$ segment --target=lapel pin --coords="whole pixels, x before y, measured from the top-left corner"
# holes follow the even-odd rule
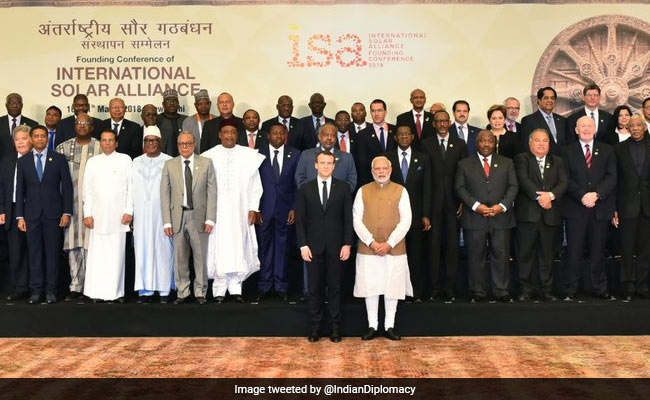
[[[448,147],[453,147],[454,145],[453,144],[449,144]]]
[[[52,158],[47,159],[51,162],[52,160]]]
[[[370,136],[374,138],[375,136],[375,134],[373,134]]]
[[[546,169],[549,169],[550,168],[550,164],[547,164],[546,167]]]
[[[494,164],[494,168],[498,167],[498,164]]]
[[[418,161],[418,159],[414,159],[414,162],[417,163]]]
[[[425,119],[425,122],[428,122],[429,120],[429,119],[427,116]]]
[[[336,161],[340,161],[339,160],[338,156],[337,158],[335,158]]]
[[[291,154],[289,154],[288,153],[287,158],[290,158],[291,156]]]

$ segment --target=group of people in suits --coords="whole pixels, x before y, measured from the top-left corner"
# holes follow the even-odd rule
[[[648,254],[642,242],[650,213],[647,131],[650,124],[650,98],[643,102],[641,115],[634,115],[628,106],[617,107],[614,116],[599,107],[601,91],[595,83],[584,87],[584,107],[566,118],[554,112],[558,93],[550,86],[538,89],[536,111],[518,121],[520,101],[511,97],[487,110],[489,124],[485,130],[469,124],[470,103],[457,99],[449,113],[437,102],[431,112],[425,110],[426,94],[418,88],[410,93],[411,110],[396,116],[397,125],[388,124],[386,102],[378,98],[369,104],[370,122],[363,103],[354,103],[349,113],[342,109],[332,119],[325,116],[325,96],[315,92],[309,99],[310,116],[294,118],[292,98],[283,94],[276,103],[277,115],[261,123],[258,111],[250,109],[241,118],[234,115],[235,101],[228,92],[217,96],[218,115],[210,114],[212,103],[206,89],[195,94],[195,114],[188,116],[179,113],[178,94],[172,90],[164,92],[161,115],[153,104],[142,107],[142,124],[125,119],[126,104],[119,98],[109,101],[109,118],[102,121],[87,116],[91,104],[83,93],[74,97],[71,116],[61,120],[61,111],[55,106],[47,108],[44,126],[22,115],[22,98],[16,92],[7,96],[7,115],[0,118],[0,147],[2,158],[2,221],[9,233],[13,301],[29,292],[56,302],[54,257],[58,258],[61,242],[43,239],[67,226],[72,213],[68,165],[54,150],[57,145],[75,137],[77,117],[84,115],[84,123],[94,126],[93,137],[110,130],[118,137],[117,151],[135,158],[143,154],[144,130],[154,125],[159,131],[162,152],[174,157],[180,156],[179,137],[193,137],[192,153],[198,155],[222,144],[222,127],[235,127],[236,145],[255,149],[265,157],[258,170],[263,192],[258,209],[253,211],[258,240],[260,269],[257,299],[262,300],[273,292],[287,300],[292,274],[288,266],[299,270],[299,259],[307,260],[303,288],[310,298],[310,309],[319,310],[325,280],[332,299],[340,294],[341,266],[330,271],[327,260],[355,259],[353,249],[345,256],[330,249],[355,244],[349,237],[349,226],[337,226],[316,237],[310,257],[296,253],[306,239],[305,226],[297,227],[300,189],[319,180],[319,154],[326,152],[335,158],[330,176],[346,185],[352,200],[359,188],[377,181],[372,166],[377,157],[385,157],[391,167],[390,181],[405,187],[412,219],[404,240],[414,303],[428,298],[454,301],[458,284],[461,233],[467,253],[470,299],[477,303],[491,296],[500,301],[513,301],[509,259],[515,255],[521,302],[536,298],[553,301],[553,260],[566,232],[567,262],[562,271],[562,298],[573,301],[582,280],[598,298],[614,299],[605,273],[603,249],[613,223],[621,243],[621,280],[624,300],[647,296]],[[582,276],[580,264],[588,248],[589,274]],[[183,229],[173,212],[169,217],[175,232]],[[33,157],[19,157],[25,153],[25,142],[31,143]],[[41,242],[25,255],[25,242]],[[32,127],[27,134],[14,132],[18,126]],[[330,302],[330,311],[336,314],[337,301]],[[332,220],[323,220],[323,226],[331,226]]]

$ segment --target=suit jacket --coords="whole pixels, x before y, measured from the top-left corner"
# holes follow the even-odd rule
[[[643,140],[646,150],[646,155],[641,174],[638,173],[630,152],[630,145],[634,139],[631,138],[622,142],[615,146],[615,151],[617,163],[617,194],[616,198],[619,217],[624,218],[635,218],[641,215],[646,217],[650,217],[650,141],[647,137]]]
[[[298,247],[308,246],[313,255],[320,255],[326,252],[337,255],[343,245],[353,245],[352,198],[350,190],[346,182],[333,178],[332,179],[326,210],[323,209],[319,194],[321,189],[318,185],[318,179],[311,180],[300,187],[296,200],[296,223],[297,243]]]
[[[433,126],[433,114],[423,110],[420,120],[422,129],[422,136],[420,139],[417,134],[417,130],[413,114],[413,110],[410,110],[397,116],[396,122],[396,126],[405,125],[409,125],[414,135],[414,141],[412,145],[415,149],[420,150],[420,142],[430,137],[436,136],[435,130]]]
[[[468,154],[476,154],[477,152],[476,139],[478,134],[481,130],[480,128],[467,124],[469,132],[464,132],[467,136],[467,140],[465,140],[467,147]],[[451,123],[449,130],[449,135],[459,138],[457,129],[455,123]]]
[[[156,121],[156,126],[160,129],[161,137],[161,148],[163,152],[175,158],[179,154],[176,139],[182,129],[182,125],[187,116],[182,114],[178,114],[177,122],[176,123],[178,132],[173,132],[173,120],[167,117],[163,114],[158,114]]]
[[[602,140],[606,143],[612,145],[610,146],[615,146],[620,143],[618,134],[617,134],[615,125],[608,130],[606,134]]]
[[[205,122],[203,128],[200,145],[201,153],[202,153],[222,143],[221,142],[219,135],[221,124],[224,119],[221,115],[217,117]],[[249,145],[245,137],[245,131],[242,120],[240,117],[232,115],[230,118],[236,121],[238,136],[237,144],[244,146]]]
[[[303,136],[302,134],[300,120],[294,117],[289,117],[289,129],[286,145],[293,148],[301,151],[303,150],[302,145]],[[268,133],[270,130],[271,124],[279,121],[277,116],[267,120],[262,123],[261,130],[262,130]]]
[[[588,217],[590,209],[582,205],[581,200],[584,195],[589,192],[598,192],[599,198],[595,207],[596,216],[597,220],[609,220],[614,216],[615,204],[616,177],[617,173],[615,152],[611,146],[601,142],[593,141],[592,158],[592,167],[588,170],[580,141],[576,141],[567,145],[563,150],[563,155],[567,169],[569,180],[568,190],[564,200],[565,218],[576,219]]]
[[[297,148],[302,151],[306,149],[315,147],[319,142],[318,134],[315,129],[313,121],[312,115],[310,115],[300,119],[299,121],[302,138],[301,147]],[[334,123],[333,119],[326,117],[325,118],[326,123]]]
[[[529,152],[517,154],[514,160],[519,187],[519,191],[515,203],[515,214],[517,222],[536,222],[542,219],[549,226],[557,226],[562,224],[563,218],[563,202],[562,198],[568,186],[568,175],[562,157],[548,153],[545,159],[544,174],[542,178],[536,156]],[[551,209],[545,210],[537,202],[538,195],[536,191],[552,192],[555,197]]]
[[[358,178],[353,158],[350,154],[342,152],[336,148],[332,148],[336,165],[332,176],[337,179],[342,180],[348,183],[351,192],[355,191],[357,187]],[[319,146],[305,150],[301,153],[299,162],[296,170],[295,177],[296,182],[299,188],[305,183],[317,178],[317,172],[314,167],[317,153],[321,151],[323,147]]]
[[[605,141],[612,122],[613,116],[608,112],[598,108],[598,129],[595,136],[596,140],[604,142]],[[582,117],[587,115],[583,106],[583,108],[571,115],[567,119],[567,137],[569,142],[577,141],[578,139],[575,129],[577,124],[577,120]]]
[[[260,210],[265,219],[275,216],[279,221],[286,221],[289,211],[295,210],[295,200],[298,188],[295,179],[295,174],[300,158],[300,151],[291,147],[285,145],[282,160],[282,168],[280,172],[280,176],[276,179],[272,165],[274,154],[270,154],[268,145],[259,149],[260,154],[263,154],[266,158],[259,167],[260,176],[263,188],[263,193],[260,202]]]
[[[522,131],[522,124],[520,123],[515,121],[515,123],[516,131],[511,131],[519,135],[520,137],[520,135]],[[493,129],[491,127],[491,124],[488,123],[485,129],[489,130]],[[509,130],[508,127],[508,122],[506,119],[505,124],[505,128]]]
[[[39,219],[42,213],[48,219],[60,219],[63,214],[73,214],[73,188],[68,163],[65,156],[53,151],[47,151],[47,157],[43,160],[44,168],[42,181],[39,181],[34,160],[33,152],[28,153],[17,160],[16,201],[16,218],[21,217],[28,221]]]
[[[566,118],[555,113],[552,114],[557,132],[557,141],[554,140],[549,126],[541,111],[537,110],[537,111],[524,117],[522,120],[521,132],[520,136],[522,143],[522,150],[527,152],[529,148],[529,137],[533,130],[542,128],[551,133],[550,152],[553,154],[560,155],[560,149],[566,145],[569,141],[567,130],[567,123]]]
[[[185,131],[193,133],[195,140],[196,145],[195,150],[195,154],[199,154],[201,152],[200,145],[202,136],[199,132],[199,122],[197,119],[198,114],[194,114],[187,117],[183,122],[182,127],[182,131]],[[214,119],[216,117],[210,113],[210,119]],[[203,123],[207,122],[207,120]]]
[[[192,195],[194,214],[193,212],[195,226],[202,232],[204,223],[208,220],[216,222],[216,207],[217,195],[215,171],[211,160],[194,154],[194,168],[192,172]],[[171,224],[174,233],[180,232],[183,214],[184,174],[184,166],[181,155],[165,162],[161,182],[161,203],[163,224]]]
[[[357,168],[358,174],[358,188],[372,181],[371,166],[372,161],[375,157],[383,154],[386,152],[397,148],[395,137],[396,129],[394,125],[388,124],[388,131],[386,137],[386,147],[385,152],[381,147],[380,141],[375,132],[373,124],[369,124],[365,129],[361,130],[358,134],[358,164]]]
[[[132,121],[123,118],[118,135],[118,146],[116,150],[117,152],[126,154],[130,156],[132,160],[137,157],[143,154],[143,130],[140,125]],[[107,129],[112,131],[112,121],[110,117],[102,122],[99,128],[94,131],[93,135],[97,140],[101,140],[101,132]]]
[[[8,115],[3,115],[5,116],[0,117],[0,158],[4,155],[15,151],[12,132],[10,132],[9,117]],[[21,124],[31,126],[29,127],[34,127],[39,124],[35,121],[22,115],[21,116]]]
[[[445,155],[443,160],[441,152],[439,140],[437,136],[422,141],[422,150],[428,154],[432,165],[433,191],[433,209],[432,214],[435,215],[441,210],[450,214],[455,214],[461,202],[460,198],[456,194],[454,185],[456,174],[456,170],[460,161],[468,156],[466,143],[458,137],[448,135],[447,138]]]
[[[429,158],[426,154],[411,147],[411,157],[408,169],[406,182],[404,182],[401,169],[401,162],[402,158],[400,147],[388,152],[384,155],[391,161],[392,169],[390,180],[405,187],[409,196],[410,203],[412,214],[412,229],[422,230],[421,217],[431,217],[432,213],[432,195],[433,184],[431,166]]]
[[[2,157],[0,161],[0,214],[5,214],[5,222],[4,227],[8,231],[11,225],[10,221],[15,217],[12,213],[12,208],[14,189],[14,174],[16,169],[17,157],[17,153],[14,151],[13,153],[9,153]]]
[[[254,148],[258,150],[262,149],[263,148],[268,148],[269,143],[268,142],[268,134],[267,132],[260,129],[258,129],[257,132],[255,139],[255,144]],[[248,148],[248,139],[247,134],[249,133],[245,130],[243,134],[244,135],[240,134],[245,139],[246,143],[243,145]]]
[[[353,158],[355,162],[355,167],[358,167],[358,157],[359,139],[359,135],[354,131],[354,127],[348,129],[346,133],[349,138],[349,147],[348,152]],[[335,145],[336,149],[340,149],[340,143],[337,141]],[[357,169],[357,177],[359,173]],[[337,133],[337,139],[338,137],[338,132]]]
[[[75,125],[76,119],[74,115],[70,115],[60,121],[56,129],[57,133],[57,142],[59,139],[59,135],[61,138],[60,144],[61,143],[72,138],[76,136]],[[102,125],[102,120],[92,117],[94,130],[93,133],[100,129],[101,123]]]
[[[482,164],[477,154],[472,154],[460,161],[456,173],[455,189],[465,206],[461,221],[462,227],[466,229],[485,229],[489,226],[499,229],[509,229],[515,226],[513,204],[518,192],[518,185],[514,165],[511,159],[496,154],[492,155],[489,177],[486,177]],[[471,210],[476,202],[490,206],[502,204],[508,209],[495,217],[484,217]]]

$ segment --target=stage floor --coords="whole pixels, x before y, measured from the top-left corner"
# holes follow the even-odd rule
[[[286,337],[306,336],[308,321],[306,304],[301,302],[290,304],[273,297],[258,304],[249,302],[244,304],[229,303],[200,305],[193,303],[176,306],[169,304],[102,304],[61,302],[50,305],[30,305],[23,301],[12,304],[0,302],[0,337],[130,337],[139,336],[162,337],[258,337],[263,336]],[[635,300],[629,303],[618,301],[606,301],[583,297],[580,302],[524,303],[488,303],[470,304],[464,299],[448,305],[440,301],[415,304],[400,302],[397,314],[396,328],[403,336],[473,336],[496,335],[510,336],[585,335],[650,335],[650,300]],[[346,302],[343,307],[342,335],[347,336],[360,336],[368,326],[364,303],[358,300]],[[322,332],[327,333],[326,325]]]

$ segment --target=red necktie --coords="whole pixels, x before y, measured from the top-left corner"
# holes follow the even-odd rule
[[[286,129],[285,136],[285,144],[289,143],[288,142],[289,131],[289,127],[287,123],[287,119],[286,118],[282,120],[282,122]]]
[[[341,136],[339,146],[340,144],[340,150],[344,152],[347,152],[347,147],[345,139],[345,134],[342,134]]]
[[[589,169],[591,168],[592,162],[592,155],[589,146],[589,144],[585,144],[586,151],[585,153],[585,157],[588,170]]]
[[[486,157],[483,158],[484,164],[483,166],[486,177],[489,177],[490,173],[490,166],[488,162],[488,158]]]
[[[248,142],[249,148],[255,149],[254,133],[249,133],[249,138]]]
[[[422,134],[422,127],[420,119],[421,114],[417,112],[416,117],[416,131],[417,129],[418,138],[422,139],[421,138]]]

